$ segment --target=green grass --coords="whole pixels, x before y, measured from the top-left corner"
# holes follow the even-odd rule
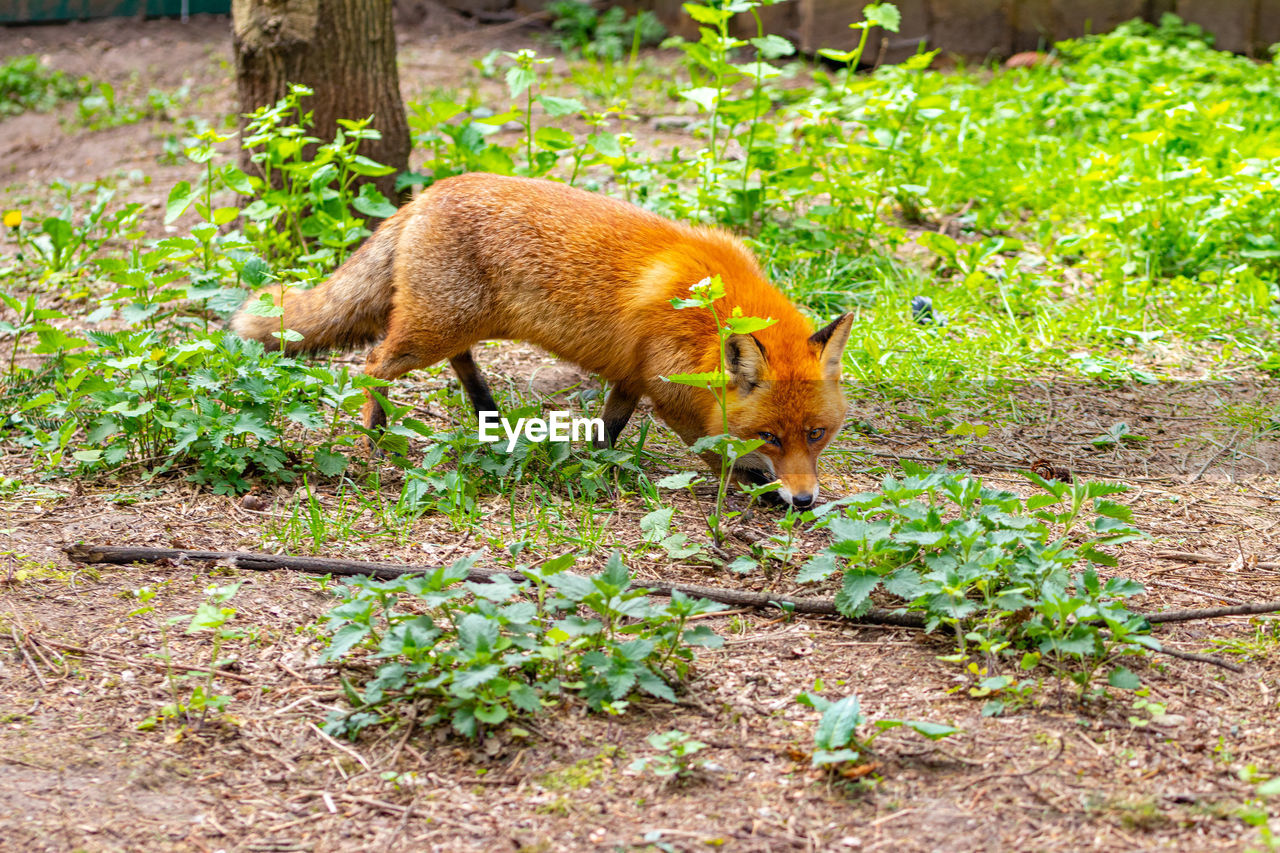
[[[0,115],[16,115],[28,110],[44,112],[52,109],[61,102],[85,95],[89,90],[89,82],[85,79],[75,79],[60,71],[48,69],[36,55],[21,55],[12,57],[0,63]]]
[[[858,319],[847,351],[846,375],[860,395],[916,405],[924,419],[995,402],[1012,418],[1011,383],[1038,377],[1122,383],[1280,367],[1275,327],[1280,228],[1280,106],[1272,98],[1280,68],[1213,51],[1187,26],[1128,24],[1113,33],[1057,45],[1058,64],[1008,71],[980,67],[930,71],[931,55],[859,75],[795,59],[776,39],[748,44],[726,36],[714,11],[703,11],[710,24],[698,44],[681,44],[684,60],[544,64],[534,53],[491,54],[478,63],[478,76],[504,77],[510,99],[484,101],[474,80],[467,96],[440,91],[408,104],[420,164],[410,183],[478,169],[558,178],[623,196],[668,216],[728,226],[748,239],[777,284],[818,320],[851,310]],[[99,188],[63,188],[52,215],[32,204],[22,225],[7,230],[10,259],[0,269],[13,296],[9,354],[53,357],[38,380],[50,393],[22,393],[23,408],[8,425],[49,471],[84,474],[125,465],[141,471],[179,470],[222,491],[244,491],[253,481],[293,480],[309,466],[320,479],[343,475],[355,437],[350,419],[362,384],[314,363],[298,363],[230,345],[212,323],[262,282],[314,282],[341,260],[381,202],[352,192],[350,178],[374,168],[357,159],[362,124],[310,162],[299,161],[288,140],[306,132],[305,91],[260,114],[251,144],[257,158],[290,177],[283,189],[256,182],[216,155],[212,131],[186,141],[192,176],[173,189],[167,219],[192,210],[203,220],[188,236],[148,242],[137,225],[137,210]],[[635,492],[644,476],[638,449],[628,457],[526,447],[502,460],[458,431],[416,421],[406,409],[392,435],[398,449],[427,442],[426,461],[410,469],[393,513],[408,519],[441,512],[460,530],[475,523],[481,494],[514,494],[516,483],[547,484],[574,507],[574,526],[552,505],[510,525],[512,539],[549,542],[572,525],[570,540],[592,550],[605,539],[590,512],[615,465],[626,462],[623,488]],[[674,150],[648,147],[631,98],[648,113],[686,114],[694,123],[693,143]],[[56,325],[60,313],[72,320],[119,318],[123,330],[80,337]],[[280,538],[323,540],[310,511],[298,510]],[[36,291],[52,284],[79,301],[53,314]],[[541,407],[542,401],[507,392],[509,407]],[[932,301],[927,317],[912,311],[921,296]],[[369,489],[358,477],[343,488]],[[190,299],[204,315],[193,323]]]

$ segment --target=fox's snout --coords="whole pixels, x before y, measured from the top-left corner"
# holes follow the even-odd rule
[[[796,509],[803,510],[811,508],[817,501],[820,488],[816,481],[810,486],[794,491],[786,486],[785,481],[778,491],[779,497],[785,502]]]
[[[806,510],[817,504],[820,493],[820,488],[815,456],[797,466],[792,459],[790,465],[779,465],[777,461],[761,453],[743,460],[745,464],[735,472],[743,482],[758,485],[777,482],[779,488],[771,494],[770,500],[785,504],[800,510]]]

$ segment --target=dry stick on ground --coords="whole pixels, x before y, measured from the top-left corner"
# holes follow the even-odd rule
[[[1194,563],[1201,563],[1215,565],[1223,565],[1233,563],[1233,558],[1207,554],[1173,551],[1159,552],[1152,555],[1156,559]],[[1280,562],[1270,561],[1260,561],[1248,564],[1244,567],[1254,569],[1273,570],[1280,569]]]
[[[1167,648],[1161,648],[1159,652],[1180,659],[1203,662],[1228,669],[1234,672],[1240,673],[1244,672],[1244,668],[1237,664],[1209,655],[1180,651]]]
[[[47,690],[47,685],[39,669],[35,664],[18,634],[15,626],[10,626],[11,635],[16,648],[21,654],[23,658],[32,671],[42,690]]]
[[[226,552],[78,544],[64,549],[72,560],[88,563],[149,563],[166,560],[178,563],[185,561],[219,562],[238,569],[259,571],[288,570],[346,576],[366,576],[381,579],[392,579],[406,575],[439,571],[439,566],[418,566],[241,552]],[[784,606],[798,614],[840,615],[832,599],[797,598],[706,587],[645,581],[640,584],[656,595],[670,595],[675,591],[742,607],[762,608]],[[1279,612],[1279,600],[1259,603],[1140,614],[1153,624],[1180,622],[1227,616]],[[923,628],[925,622],[921,615],[874,608],[853,621],[868,624]],[[500,576],[522,581],[519,572],[472,568],[467,576],[470,581],[485,581]],[[1190,653],[1168,652],[1174,656],[1203,661],[1239,671],[1236,665],[1205,655],[1189,657]]]
[[[259,571],[288,570],[344,576],[366,576],[378,579],[392,579],[411,574],[430,573],[440,570],[440,566],[419,566],[241,552],[226,552],[79,544],[64,549],[71,559],[78,562],[123,564],[156,562],[166,560],[178,563],[185,561],[219,562],[237,569]],[[647,581],[636,582],[656,595],[670,595],[677,590],[685,595],[701,597],[741,607],[763,608],[780,605],[791,608],[795,613],[822,615],[839,615],[832,600],[789,597],[697,586]],[[874,624],[919,628],[924,626],[923,618],[916,614],[907,614],[874,608],[858,621]],[[486,581],[498,577],[507,577],[517,581],[526,579],[519,572],[471,568],[467,580]]]
[[[209,668],[200,666],[189,666],[173,662],[166,663],[162,660],[148,661],[57,642],[33,635],[31,639],[37,644],[42,644],[52,649],[79,655],[83,657],[95,657],[141,667],[147,667],[162,671],[172,670],[186,672],[196,672],[234,680],[247,684],[256,684],[254,679],[221,669],[210,670]]]

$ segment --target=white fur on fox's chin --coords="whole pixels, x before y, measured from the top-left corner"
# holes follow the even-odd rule
[[[777,493],[781,499],[791,506],[794,506],[793,497],[792,492],[784,484],[778,489]],[[817,504],[820,492],[820,486],[815,483],[812,496],[812,506]]]

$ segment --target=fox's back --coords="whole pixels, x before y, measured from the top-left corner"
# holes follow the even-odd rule
[[[690,354],[702,363],[716,340],[714,323],[707,312],[673,310],[671,299],[688,295],[690,286],[708,276],[720,275],[726,284],[726,308],[739,307],[748,315],[774,318],[780,325],[760,333],[763,339],[803,339],[812,330],[796,309],[764,279],[751,253],[728,233],[676,223],[622,201],[548,181],[470,173],[436,182],[415,201],[400,240],[413,251],[397,253],[398,281],[440,283],[445,270],[449,288],[461,288],[463,297],[472,301],[470,315],[488,317],[487,337],[525,339],[615,380],[647,367],[650,372],[706,368],[705,363],[690,365]],[[638,364],[647,349],[649,362],[670,353],[673,364]]]

